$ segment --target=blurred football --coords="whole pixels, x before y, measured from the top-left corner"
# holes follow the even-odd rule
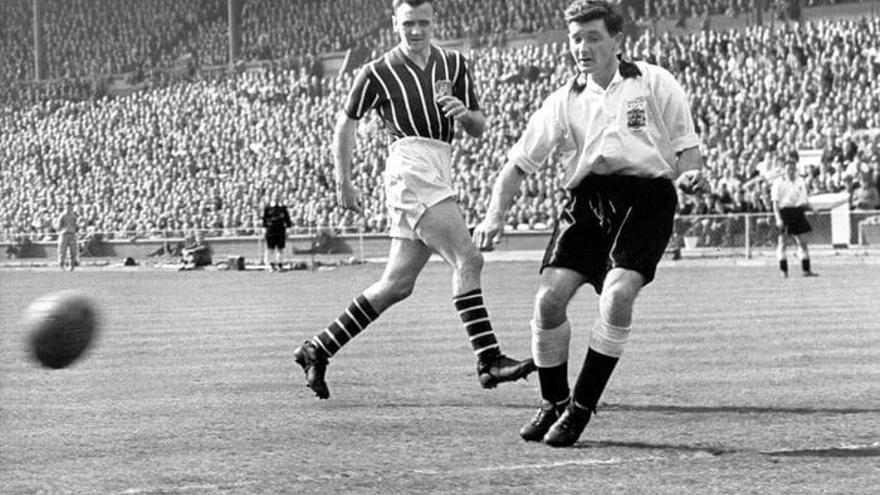
[[[93,341],[98,330],[98,314],[95,306],[89,298],[76,291],[61,291],[44,295],[30,304],[24,315],[24,320],[28,349],[33,358],[45,367],[56,369],[67,367],[83,355]]]

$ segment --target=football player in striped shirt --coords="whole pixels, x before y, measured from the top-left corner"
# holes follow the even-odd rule
[[[671,236],[677,200],[676,186],[688,195],[705,187],[698,139],[684,89],[666,69],[643,62],[628,62],[619,57],[623,19],[618,7],[603,0],[575,0],[565,11],[570,51],[581,74],[549,96],[531,117],[523,134],[508,154],[508,160],[495,183],[486,218],[472,232],[477,247],[490,247],[503,231],[505,216],[525,175],[546,165],[551,154],[558,154],[569,201],[561,213],[543,259],[532,321],[532,354],[537,365],[543,404],[533,419],[519,431],[526,441],[541,441],[552,446],[570,446],[577,441],[591,417],[629,338],[635,300],[643,286],[651,282]],[[571,328],[566,309],[580,288],[589,283],[599,295],[598,316],[592,326],[589,347],[573,389],[568,388],[568,365]]]
[[[440,48],[431,43],[434,20],[434,9],[431,0],[394,0],[392,22],[400,41],[398,46],[367,64],[358,73],[336,125],[333,146],[338,204],[356,212],[361,212],[361,201],[352,181],[352,164],[357,122],[372,109],[376,110],[393,140],[389,148],[384,177],[384,185],[391,226],[391,245],[387,265],[381,278],[355,298],[346,310],[327,327],[295,350],[294,359],[305,371],[307,385],[322,399],[330,397],[325,375],[328,361],[390,306],[408,297],[413,290],[417,278],[432,254],[437,252],[452,268],[453,303],[464,326],[477,361],[477,375],[482,388],[494,388],[497,384],[523,378],[535,369],[532,359],[517,361],[502,354],[485,305],[481,289],[482,256],[473,243],[462,215],[455,202],[452,186],[451,144],[456,124],[471,136],[479,137],[485,130],[486,120],[480,108],[467,60],[460,53]]]

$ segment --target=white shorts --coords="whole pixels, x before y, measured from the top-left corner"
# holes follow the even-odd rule
[[[427,209],[447,198],[454,196],[451,173],[451,145],[442,141],[419,137],[404,137],[394,142],[390,147],[384,175],[386,202],[390,219],[390,236],[414,240],[419,238],[413,230]]]

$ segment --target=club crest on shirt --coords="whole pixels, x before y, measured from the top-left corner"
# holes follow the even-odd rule
[[[434,83],[434,90],[435,100],[445,96],[450,96],[452,92],[452,82],[449,80],[435,80]]]
[[[647,124],[647,101],[644,96],[640,96],[627,101],[625,105],[627,128],[631,130],[637,130],[644,129]]]

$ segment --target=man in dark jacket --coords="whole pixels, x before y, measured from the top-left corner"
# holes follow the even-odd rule
[[[273,199],[264,209],[262,221],[265,232],[266,248],[265,261],[269,263],[271,271],[280,271],[282,268],[281,256],[286,244],[286,229],[292,226],[292,222],[287,207],[281,203],[279,196],[276,194]],[[274,251],[274,261],[270,261],[272,251]]]

